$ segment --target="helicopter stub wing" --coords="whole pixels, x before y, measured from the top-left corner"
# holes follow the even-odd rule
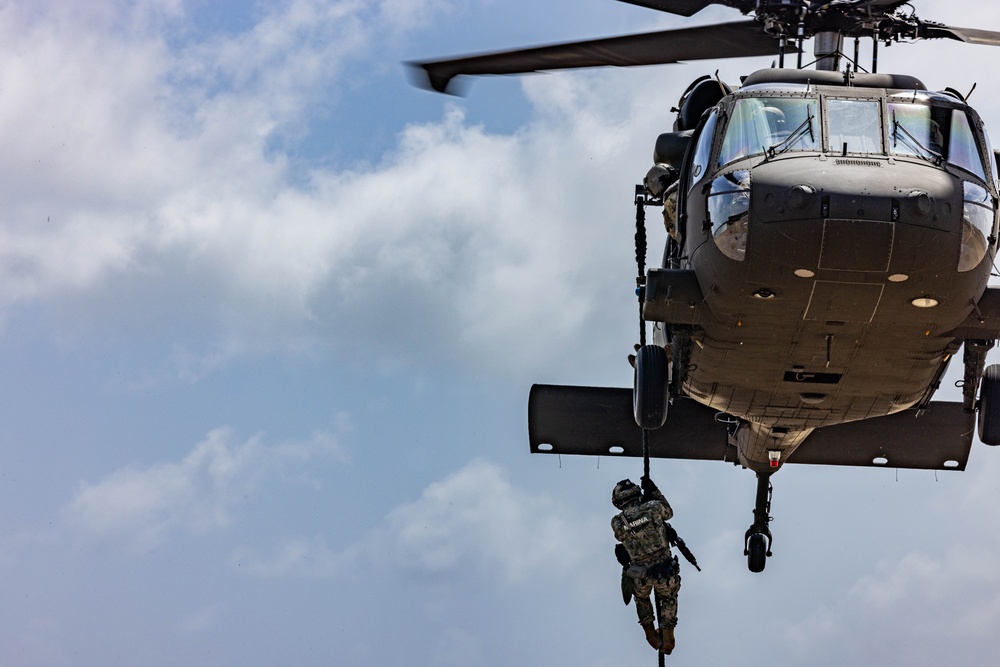
[[[922,469],[965,470],[975,429],[975,413],[966,413],[961,402],[930,402],[922,413],[912,409],[886,416],[835,425],[816,429],[788,458],[787,463],[817,464]]]
[[[409,63],[419,75],[427,77],[414,83],[441,92],[449,92],[453,78],[462,75],[496,75],[519,74],[552,70],[607,66],[625,67],[676,63],[689,60],[773,55],[776,51],[776,42],[759,23],[751,20],[544,46],[461,57],[447,60]]]
[[[974,414],[965,413],[961,402],[933,402],[918,416],[915,410],[816,429],[787,459],[787,463],[945,470],[965,470],[974,431]],[[532,453],[596,456],[642,457],[641,431],[634,421],[631,389],[545,385],[533,385],[529,396],[528,419],[530,448]],[[728,444],[727,416],[688,398],[677,398],[671,403],[665,427],[649,432],[650,457],[697,460],[737,461],[735,449]]]
[[[642,457],[641,432],[633,417],[632,389],[544,385],[533,385],[529,398],[529,437],[532,453],[543,453]],[[650,431],[650,455],[657,458],[726,460],[728,445],[726,425],[715,420],[718,411],[686,398],[678,398],[671,404],[666,427]]]

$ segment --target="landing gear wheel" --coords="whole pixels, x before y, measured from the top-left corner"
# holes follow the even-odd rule
[[[747,546],[748,563],[748,567],[751,572],[758,573],[762,572],[765,568],[767,555],[767,541],[765,536],[760,533],[755,533],[750,536]]]
[[[748,556],[748,567],[751,572],[760,573],[765,569],[766,559],[772,555],[771,550],[772,536],[769,526],[771,519],[770,513],[772,488],[770,481],[771,473],[757,473],[757,489],[754,513],[754,522],[746,532],[744,537],[745,541],[744,555]]]
[[[668,389],[669,371],[669,362],[665,350],[658,345],[643,345],[637,352],[634,368],[634,381],[633,402],[635,421],[644,430],[654,430],[663,426],[667,417],[669,393]]]
[[[994,364],[986,367],[981,383],[978,410],[978,433],[981,440],[987,445],[996,446],[1000,445],[1000,365]]]

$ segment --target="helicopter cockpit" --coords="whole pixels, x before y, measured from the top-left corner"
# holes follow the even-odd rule
[[[745,86],[706,112],[701,127],[696,131],[683,191],[693,201],[701,199],[694,191],[707,195],[705,226],[722,252],[733,261],[745,260],[750,208],[752,171],[759,165],[800,155],[854,161],[905,162],[945,171],[961,181],[964,209],[963,247],[958,271],[967,271],[981,263],[994,232],[996,185],[992,155],[981,148],[988,144],[979,119],[957,94],[912,90],[900,92],[878,88],[835,87],[793,83],[768,83]]]
[[[950,94],[921,91],[908,91],[894,94],[855,96],[851,89],[819,94],[812,86],[787,84],[779,91],[773,86],[757,86],[741,89],[717,119],[718,109],[707,119],[697,146],[691,173],[692,185],[704,175],[716,130],[722,133],[713,172],[743,159],[757,157],[762,160],[793,151],[809,151],[844,156],[914,157],[959,168],[986,182],[988,173],[966,105]]]

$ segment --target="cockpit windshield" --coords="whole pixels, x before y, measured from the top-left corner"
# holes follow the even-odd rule
[[[747,97],[738,99],[733,107],[719,154],[718,166],[722,166],[739,159],[768,152],[773,149],[777,152],[819,150],[818,102],[814,99],[794,98]]]
[[[899,156],[922,159],[941,167],[948,165],[962,169],[984,180],[989,180],[989,167],[980,149],[981,136],[973,124],[973,114],[952,95],[920,91],[892,94],[887,99],[873,96],[839,97],[810,91],[798,94],[767,90],[751,90],[756,96],[738,97],[725,114],[720,111],[717,115],[719,138],[717,159],[710,163],[708,159],[710,134],[703,133],[691,183],[741,160],[752,157],[770,159],[791,151],[814,151],[836,155]],[[717,126],[706,123],[706,129]]]
[[[830,152],[837,154],[882,154],[882,127],[880,109],[881,105],[879,100],[868,100],[827,98],[828,141]]]
[[[901,102],[889,102],[888,109],[890,120],[890,154],[922,157],[938,161],[944,160],[985,180],[985,170],[967,114],[962,109]]]

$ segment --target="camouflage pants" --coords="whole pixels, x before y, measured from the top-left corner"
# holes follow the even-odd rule
[[[634,600],[640,624],[654,623],[655,619],[653,605],[650,599],[651,592],[655,590],[659,599],[661,627],[675,627],[677,623],[678,604],[677,599],[681,583],[679,572],[668,578],[658,578],[644,577],[634,579]]]

